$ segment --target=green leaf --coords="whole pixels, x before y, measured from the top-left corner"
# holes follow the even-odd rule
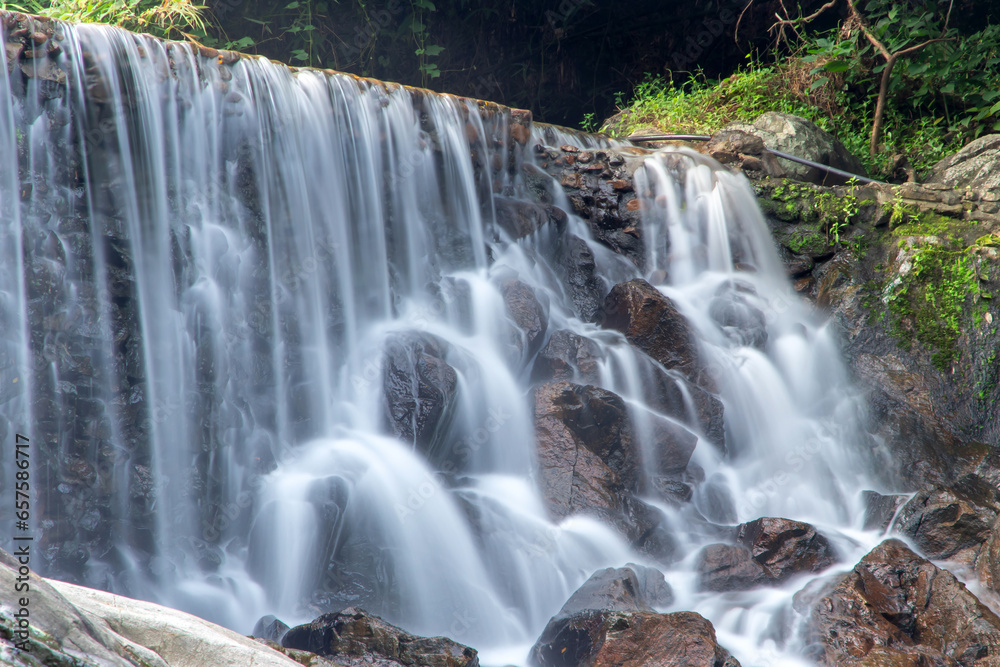
[[[304,61],[309,60],[309,55],[305,50],[299,49],[291,52],[292,57],[297,60]]]
[[[436,56],[445,50],[445,47],[437,45],[427,45],[424,50],[428,56]]]
[[[1000,102],[996,102],[989,110],[989,115],[993,115],[997,113],[997,111],[1000,111]]]
[[[299,8],[300,4],[297,0],[290,3],[285,6],[285,9],[295,9]]]
[[[436,11],[436,6],[429,0],[414,0],[413,4],[417,7],[431,11]]]
[[[944,94],[950,94],[954,93],[955,87],[953,82],[949,82],[949,83],[941,87],[940,92]]]
[[[837,73],[846,71],[850,69],[850,64],[843,60],[833,60],[825,64],[824,69],[828,72]]]
[[[829,79],[828,77],[820,77],[810,85],[810,92],[828,83]]]

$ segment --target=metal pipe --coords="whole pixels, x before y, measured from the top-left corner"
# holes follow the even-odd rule
[[[832,167],[765,147],[769,152],[778,157],[802,164],[863,183],[883,183],[876,180]],[[712,138],[707,135],[655,135],[653,136],[632,136],[625,138],[632,142],[676,140],[683,141],[707,141]]]

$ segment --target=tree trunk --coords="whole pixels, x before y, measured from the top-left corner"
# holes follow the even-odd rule
[[[899,54],[893,54],[887,58],[887,61],[882,73],[881,82],[873,124],[870,142],[870,158],[875,158],[882,130],[891,74]]]

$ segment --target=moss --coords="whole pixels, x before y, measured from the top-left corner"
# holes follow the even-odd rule
[[[783,244],[796,254],[814,257],[824,256],[832,253],[834,249],[830,243],[826,233],[818,229],[818,224],[797,226],[793,231],[782,239]]]
[[[974,317],[972,308],[966,313],[970,301],[979,303],[980,289],[974,260],[962,243],[952,242],[947,245],[936,243],[926,243],[918,247],[911,260],[913,268],[890,287],[891,291],[887,297],[893,334],[899,339],[901,346],[908,349],[915,339],[932,351],[931,360],[939,370],[948,371],[958,356],[958,342],[964,328],[963,324]]]

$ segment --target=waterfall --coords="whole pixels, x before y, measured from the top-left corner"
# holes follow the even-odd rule
[[[19,59],[7,28],[0,122],[0,437],[10,443],[16,430],[35,442],[36,530],[51,573],[186,610],[246,633],[264,613],[303,623],[324,611],[356,604],[418,634],[446,635],[481,649],[484,664],[521,663],[546,622],[595,569],[643,560],[613,526],[587,515],[552,521],[538,489],[531,361],[552,331],[569,330],[599,349],[598,382],[627,403],[646,462],[656,457],[652,420],[672,420],[698,438],[692,500],[680,507],[649,499],[678,544],[674,563],[659,563],[678,596],[672,608],[703,612],[745,665],[776,651],[772,664],[797,664],[796,647],[773,629],[798,587],[736,594],[701,594],[690,586],[693,555],[715,537],[708,528],[770,516],[809,521],[832,537],[848,563],[876,538],[860,530],[860,490],[873,487],[860,472],[856,402],[831,332],[792,293],[747,182],[692,151],[664,151],[648,156],[635,173],[646,252],[643,270],[593,239],[588,225],[575,215],[513,238],[500,210],[544,192],[558,209],[574,210],[555,182],[539,184],[536,145],[581,142],[581,136],[538,126],[522,144],[512,138],[510,110],[331,72],[297,70],[256,58],[233,59],[104,27],[57,24],[49,58]],[[617,282],[644,277],[672,300],[695,328],[725,409],[725,451],[698,429],[646,404],[643,374],[650,362],[621,336],[580,318],[552,254],[566,233],[580,238],[593,258],[605,294]],[[531,288],[547,321],[534,338],[511,322],[503,293],[511,283]],[[391,381],[413,389],[411,405],[386,404]],[[2,481],[10,489],[14,470],[4,459]],[[3,539],[12,534],[12,520],[3,516]]]

